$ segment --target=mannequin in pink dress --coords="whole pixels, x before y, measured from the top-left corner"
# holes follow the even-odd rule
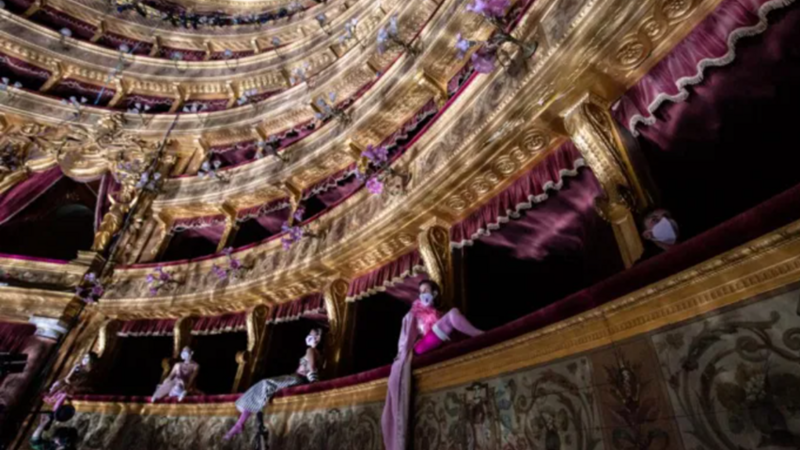
[[[91,382],[91,372],[99,357],[93,352],[89,352],[82,357],[81,361],[72,368],[66,377],[53,383],[53,384],[44,398],[45,403],[50,404],[55,412],[71,395],[89,392]]]
[[[439,286],[434,281],[426,280],[419,284],[420,295],[404,318],[398,345],[398,355],[392,366],[388,384],[387,396],[382,418],[382,432],[386,450],[406,450],[407,421],[410,398],[410,386],[412,353],[408,350],[413,348],[413,354],[421,355],[438,348],[448,341],[454,330],[471,337],[484,333],[475,327],[455,308],[443,314],[435,308],[434,303],[440,292]]]
[[[157,386],[156,390],[151,399],[153,403],[166,396],[173,397],[177,397],[178,401],[182,401],[186,395],[194,390],[194,384],[199,370],[199,366],[196,362],[192,360],[193,352],[188,346],[182,349],[181,354],[182,362],[176,363],[173,367],[170,373],[163,383]]]

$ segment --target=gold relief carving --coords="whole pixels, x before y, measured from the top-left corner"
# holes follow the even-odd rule
[[[640,39],[634,38],[622,44],[617,51],[616,58],[619,65],[628,69],[634,68],[643,62],[649,54],[649,45]]]
[[[178,359],[183,348],[191,345],[192,336],[191,331],[198,317],[191,316],[186,317],[182,317],[177,320],[174,326],[174,335],[173,358]]]
[[[536,129],[528,129],[523,135],[521,142],[521,146],[529,155],[544,150],[550,142],[548,135],[543,131]]]
[[[483,194],[487,192],[492,189],[492,184],[480,176],[479,178],[473,181],[470,185],[470,189],[479,195]]]
[[[641,30],[646,36],[652,40],[659,38],[666,30],[666,25],[660,21],[655,17],[647,18],[641,28]]]
[[[676,22],[687,17],[694,7],[694,0],[664,0],[661,9],[665,17],[672,22]]]
[[[438,225],[434,225],[422,231],[419,236],[419,249],[427,271],[431,279],[435,281],[441,288],[442,307],[446,310],[454,306],[453,303],[454,289],[451,247],[450,244],[450,233],[448,229]]]
[[[500,174],[504,176],[504,177],[509,175],[516,171],[518,165],[510,157],[506,156],[501,156],[493,165],[494,169]]]

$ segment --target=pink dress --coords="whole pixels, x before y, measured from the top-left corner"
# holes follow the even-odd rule
[[[398,356],[392,365],[388,383],[387,396],[381,422],[384,443],[386,450],[406,450],[407,420],[411,389],[410,390],[412,353],[409,349],[414,348],[414,353],[421,354],[427,350],[423,344],[427,339],[439,339],[436,333],[434,325],[441,317],[441,313],[434,308],[425,306],[418,300],[413,303],[411,311],[404,316],[398,346]],[[424,337],[417,343],[418,336]]]

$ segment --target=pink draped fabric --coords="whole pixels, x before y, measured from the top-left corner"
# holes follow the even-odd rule
[[[139,319],[124,322],[117,336],[126,337],[155,336],[173,336],[176,319]]]
[[[406,441],[408,425],[407,421],[411,395],[411,372],[413,353],[412,349],[417,340],[418,334],[418,329],[414,315],[410,312],[404,317],[398,342],[398,352],[397,357],[391,367],[387,388],[387,394],[381,421],[383,439],[386,450],[406,450]]]
[[[208,316],[199,318],[195,323],[193,327],[192,334],[199,335],[206,335],[223,333],[228,332],[240,332],[246,330],[246,322],[247,312],[230,313],[216,316]]]
[[[638,124],[653,125],[657,119],[654,113],[666,102],[682,102],[688,98],[689,92],[686,87],[702,83],[706,68],[728,65],[734,61],[736,44],[739,39],[763,33],[768,27],[767,15],[770,11],[790,5],[795,0],[725,0],[710,14],[678,45],[614,105],[614,116],[634,134],[638,135],[636,128]]]
[[[416,249],[383,266],[368,273],[355,278],[350,284],[346,300],[351,301],[359,300],[365,298],[378,292],[382,292],[406,278],[425,271],[424,266],[419,251]]]
[[[280,323],[298,320],[303,317],[319,314],[325,311],[324,297],[322,293],[313,293],[289,302],[276,305],[270,308],[267,323]]]
[[[521,210],[530,209],[534,204],[542,202],[548,198],[548,190],[560,190],[563,185],[563,177],[578,175],[578,169],[584,165],[584,161],[572,142],[568,141],[546,157],[543,161],[465,219],[455,225],[451,229],[451,246],[458,248],[469,245],[477,238],[491,234],[491,230],[495,230],[511,218],[518,217]]]
[[[55,167],[42,172],[34,172],[25,180],[14,186],[4,193],[0,195],[0,225],[5,223],[51,188],[57,182],[61,179],[62,173],[59,167]]]

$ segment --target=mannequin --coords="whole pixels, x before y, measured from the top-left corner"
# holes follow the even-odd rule
[[[76,394],[85,393],[90,389],[91,379],[91,372],[98,360],[98,356],[93,352],[89,352],[83,356],[81,360],[78,364],[74,365],[66,377],[53,383],[53,384],[44,398],[45,403],[52,405],[54,411],[58,410],[69,397]]]
[[[179,402],[183,400],[190,392],[194,391],[194,384],[199,370],[199,366],[196,362],[192,360],[193,352],[189,346],[183,348],[180,355],[182,362],[176,363],[173,367],[170,373],[163,383],[157,386],[156,390],[151,399],[152,403],[166,396],[173,398],[177,397]]]
[[[225,436],[226,441],[242,431],[245,423],[251,415],[261,412],[275,393],[282,389],[302,384],[316,382],[318,378],[318,371],[322,358],[317,348],[320,343],[322,335],[322,329],[313,329],[306,338],[307,352],[300,360],[295,373],[262,380],[250,387],[236,402],[236,406],[241,414],[236,424],[228,432]]]
[[[412,353],[408,350],[413,347],[413,353],[419,355],[426,353],[440,347],[449,341],[454,329],[471,337],[484,333],[475,327],[455,308],[443,314],[435,308],[435,301],[441,290],[434,281],[427,280],[420,282],[419,289],[420,295],[404,318],[398,345],[398,355],[392,366],[388,384],[387,396],[382,418],[382,427],[384,443],[387,450],[406,450],[407,421],[410,398],[410,386]]]

